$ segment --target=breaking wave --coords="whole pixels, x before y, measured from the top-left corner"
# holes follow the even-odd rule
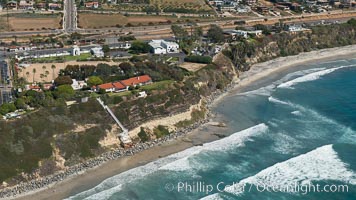
[[[165,170],[180,171],[193,169],[189,159],[195,155],[200,153],[204,151],[222,151],[227,149],[232,148],[243,146],[245,142],[251,140],[251,137],[256,136],[265,132],[268,130],[268,126],[262,123],[252,127],[233,134],[229,136],[219,140],[213,142],[207,143],[202,146],[196,146],[175,154],[165,157],[153,162],[147,164],[143,166],[132,169],[107,179],[95,187],[91,189],[78,194],[74,196],[68,198],[68,200],[83,199],[107,199],[117,192],[121,190],[124,185],[140,179],[148,175],[161,170]]]
[[[336,67],[328,69],[323,69],[325,70],[318,71],[302,76],[278,85],[277,88],[292,88],[292,86],[299,83],[311,81],[316,80],[323,76],[331,73],[337,70],[341,69],[356,66],[354,65],[347,65],[349,66],[344,66]]]
[[[261,171],[253,176],[251,176],[240,181],[237,185],[226,188],[224,191],[236,195],[240,195],[244,192],[240,188],[245,184],[260,186],[263,185],[273,186],[282,188],[289,185],[300,184],[307,184],[313,181],[322,181],[327,180],[338,181],[354,185],[356,184],[356,173],[349,169],[347,164],[344,163],[338,156],[331,145],[325,145],[309,152],[292,158],[283,162],[278,163]],[[202,199],[220,199],[218,194],[213,194]]]

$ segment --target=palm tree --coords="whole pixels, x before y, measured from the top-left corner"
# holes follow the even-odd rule
[[[28,77],[29,79],[30,72],[26,72],[27,79],[26,80],[28,83]]]
[[[52,72],[52,79],[54,80],[55,75],[54,71],[56,68],[56,66],[54,65],[51,66]]]
[[[40,74],[40,78],[42,81],[43,82],[45,81],[42,79],[46,76],[44,74]]]
[[[33,74],[33,84],[35,82],[35,78],[36,70],[35,68],[32,70]]]
[[[42,70],[45,71],[46,67],[47,66],[42,66]]]

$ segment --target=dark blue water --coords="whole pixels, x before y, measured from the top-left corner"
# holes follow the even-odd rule
[[[71,197],[71,199],[220,199],[244,199],[253,200],[257,199],[288,200],[311,199],[329,199],[352,200],[356,199],[356,60],[344,60],[310,65],[306,69],[284,75],[277,80],[251,91],[240,92],[227,97],[214,109],[228,125],[230,136],[203,146],[197,146],[123,173],[108,179],[94,188]]]

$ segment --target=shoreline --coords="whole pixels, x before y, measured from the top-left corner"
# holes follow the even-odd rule
[[[59,172],[49,177],[43,177],[41,181],[33,181],[21,184],[11,189],[16,189],[8,194],[12,194],[16,191],[22,191],[15,196],[7,196],[8,198],[25,199],[43,199],[48,198],[61,199],[70,196],[79,191],[83,191],[95,186],[107,178],[122,172],[145,164],[160,158],[183,150],[201,144],[219,139],[220,138],[213,134],[214,130],[222,130],[222,128],[214,127],[208,123],[211,118],[216,118],[208,116],[208,118],[192,126],[179,131],[161,139],[156,140],[141,144],[136,144],[134,147],[127,150],[116,150],[105,153],[98,157],[87,161],[70,168],[64,172]],[[277,73],[291,68],[291,67],[305,63],[315,62],[325,60],[331,60],[342,57],[351,56],[351,54],[356,53],[356,45],[351,46],[339,47],[303,53],[293,56],[281,57],[262,63],[254,64],[249,71],[241,73],[239,79],[236,83],[232,82],[229,87],[221,91],[217,91],[207,98],[208,103],[207,107],[210,111],[221,99],[230,94],[231,91],[235,91],[250,85],[263,78],[268,76],[273,73]],[[212,129],[205,134],[199,134],[199,129],[203,128]],[[0,197],[5,194],[0,191]],[[34,189],[31,188],[31,184]]]

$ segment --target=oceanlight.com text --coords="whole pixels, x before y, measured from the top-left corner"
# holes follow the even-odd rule
[[[165,186],[165,190],[169,192],[190,193],[194,193],[209,194],[223,192],[241,193],[248,192],[269,192],[296,193],[300,194],[305,195],[309,193],[345,193],[349,192],[349,186],[345,184],[346,185],[326,184],[324,185],[308,183],[305,184],[296,182],[291,184],[275,184],[277,185],[258,183],[259,184],[237,183],[230,183],[221,182],[214,184],[209,184],[202,181],[192,181],[194,182],[189,182],[167,183]]]

